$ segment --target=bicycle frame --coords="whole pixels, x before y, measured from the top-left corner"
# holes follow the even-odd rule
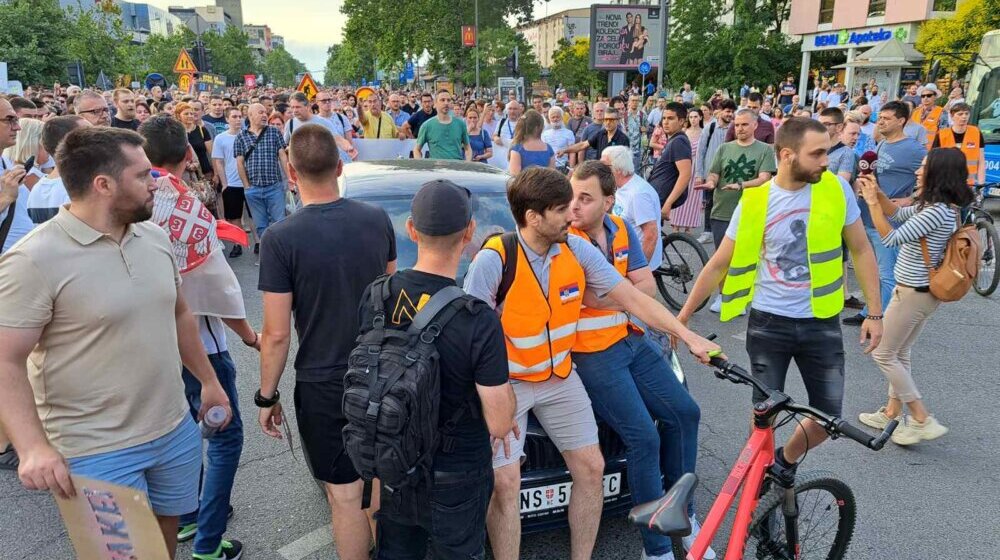
[[[774,463],[774,427],[761,427],[755,425],[751,434],[706,518],[698,536],[688,552],[687,560],[701,560],[721,526],[738,492],[742,486],[742,493],[738,504],[732,531],[726,553],[725,558],[743,558],[751,520],[760,498],[760,493],[767,469]]]

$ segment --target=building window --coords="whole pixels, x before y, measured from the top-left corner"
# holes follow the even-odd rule
[[[869,5],[868,14],[868,18],[880,17],[884,17],[886,12],[886,0],[871,0]]]
[[[821,0],[819,15],[819,24],[825,24],[832,23],[834,14],[834,10],[835,0]]]
[[[957,6],[957,0],[934,0],[933,9],[935,11],[955,11]]]

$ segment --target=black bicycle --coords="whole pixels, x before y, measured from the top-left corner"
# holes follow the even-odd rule
[[[983,252],[980,260],[978,274],[973,287],[977,293],[985,297],[991,295],[1000,283],[1000,270],[997,265],[1000,248],[1000,238],[995,227],[993,217],[985,208],[985,199],[992,198],[1000,198],[1000,183],[986,183],[974,186],[975,200],[970,206],[965,224],[974,224],[979,235]]]
[[[653,273],[659,293],[670,307],[679,311],[686,302],[696,279],[703,269],[708,259],[708,255],[703,246],[695,238],[688,234],[680,232],[663,232],[661,236],[663,244],[662,263]],[[704,307],[704,301],[697,309]]]

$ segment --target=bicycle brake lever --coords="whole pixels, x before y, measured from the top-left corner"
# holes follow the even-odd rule
[[[894,419],[889,422],[881,433],[870,442],[869,447],[874,450],[877,451],[882,449],[898,425],[900,420]]]

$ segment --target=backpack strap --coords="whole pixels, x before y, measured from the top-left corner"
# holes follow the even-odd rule
[[[435,320],[440,313],[454,301],[461,298],[466,295],[462,289],[456,286],[448,286],[434,294],[431,298],[417,314],[413,319],[408,330],[410,334],[416,334],[421,333],[431,326],[431,322]],[[434,338],[455,313],[451,312],[444,321],[436,321],[435,323],[439,328],[438,332],[433,334]],[[443,319],[446,314],[442,314]],[[429,341],[433,343],[433,339]]]
[[[381,342],[384,338],[386,314],[385,309],[385,303],[391,296],[389,286],[390,275],[382,275],[371,284],[369,297],[373,313],[372,325],[374,330],[373,343],[368,345],[367,350],[370,355],[377,356],[381,353]],[[374,446],[377,427],[377,419],[379,414],[385,383],[379,383],[379,360],[375,359],[370,362],[368,374],[369,386],[369,401],[366,413],[366,444]],[[361,473],[364,483],[362,501],[362,508],[367,509],[370,505],[374,473],[368,472]]]
[[[503,265],[501,281],[498,287],[496,298],[496,306],[499,307],[504,301],[515,279],[518,259],[519,243],[515,232],[506,232],[500,235],[505,255],[503,259]]]

